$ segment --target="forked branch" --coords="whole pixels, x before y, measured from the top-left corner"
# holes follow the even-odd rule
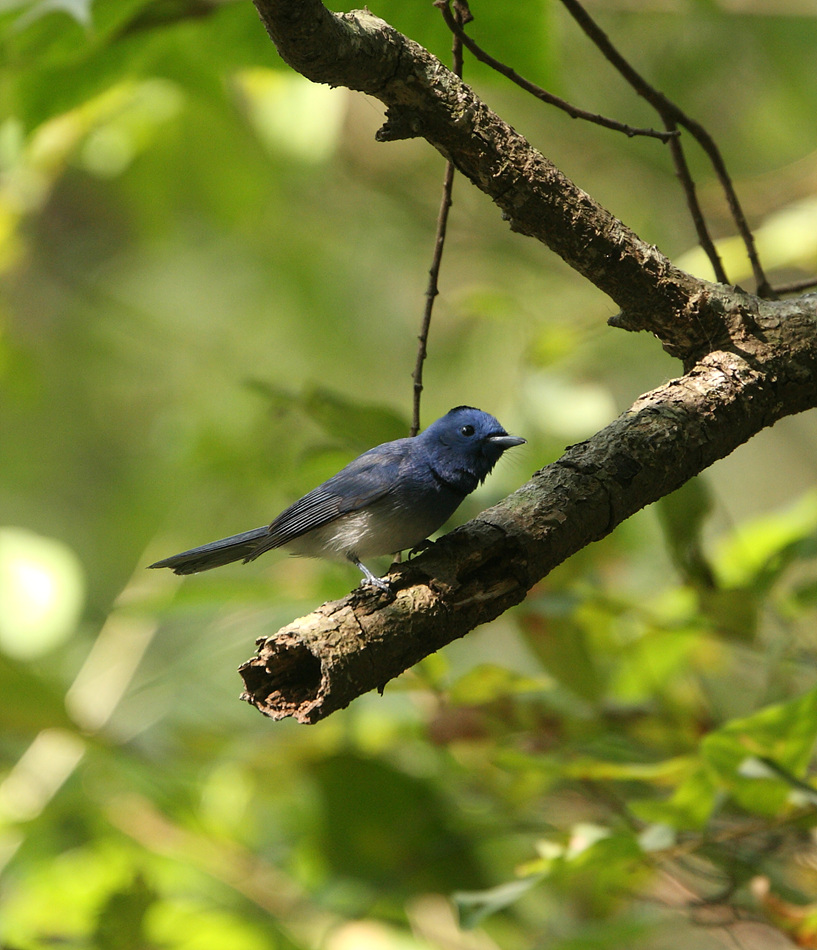
[[[624,315],[617,325],[633,330],[648,329],[658,335],[667,350],[686,361],[719,341],[718,320],[700,308],[702,282],[681,270],[578,187],[478,98],[474,91],[423,48],[366,11],[333,15],[317,0],[253,0],[282,57],[309,79],[362,91],[380,99],[387,107],[386,122],[377,137],[382,141],[422,136],[497,204],[514,230],[542,241],[617,303]]]

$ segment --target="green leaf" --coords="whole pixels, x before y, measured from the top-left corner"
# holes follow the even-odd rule
[[[3,727],[5,732],[24,731],[32,735],[44,728],[57,727],[73,730],[75,725],[66,712],[63,693],[52,679],[38,677],[26,666],[0,655],[0,693],[3,697]]]
[[[171,79],[183,88],[201,91],[214,101],[224,96],[224,76],[244,66],[266,65],[274,68],[278,62],[270,52],[270,44],[250,4],[237,3],[214,4],[206,15],[195,15],[195,7],[165,13],[151,0],[97,0],[92,7],[93,23],[89,29],[64,15],[41,16],[21,29],[0,19],[0,60],[6,111],[21,120],[27,130],[81,105],[123,81],[147,78]]]
[[[91,9],[93,0],[32,0],[23,0],[19,3],[8,5],[28,6],[28,10],[21,14],[15,24],[15,28],[19,30],[50,13],[61,12],[66,13],[82,26],[87,27],[91,24]]]
[[[379,444],[407,436],[409,432],[409,423],[401,414],[381,405],[369,404],[343,396],[336,392],[322,387],[306,388],[299,394],[262,380],[253,379],[248,384],[269,401],[273,413],[280,414],[297,409],[322,431],[333,443],[358,452],[362,452]]]
[[[144,932],[145,915],[157,899],[158,894],[145,880],[142,875],[137,874],[129,886],[111,894],[99,914],[94,935],[95,945],[99,950],[144,950],[147,943]]]
[[[574,778],[598,781],[608,780],[619,781],[638,781],[660,786],[674,785],[684,780],[692,771],[697,761],[693,756],[681,756],[657,762],[618,762],[587,758],[579,758],[566,763],[562,767],[564,775]]]
[[[484,663],[476,666],[454,683],[449,692],[449,698],[452,703],[461,705],[486,704],[505,696],[529,693],[538,693],[548,688],[550,683],[549,679],[524,676],[499,665]]]
[[[621,659],[612,675],[610,689],[617,700],[624,703],[635,704],[650,700],[657,695],[666,697],[673,676],[688,668],[690,655],[700,640],[699,634],[675,630],[668,631],[657,629],[650,630],[627,646]]]
[[[703,551],[702,530],[712,508],[712,500],[706,477],[698,476],[685,483],[681,488],[657,502],[656,507],[670,555],[676,567],[685,579],[694,586],[709,589],[715,585],[711,568]]]
[[[624,919],[596,920],[581,922],[578,934],[548,943],[548,950],[619,950],[625,948],[642,946],[644,938],[650,934],[650,924],[644,920],[625,917]]]
[[[791,790],[788,783],[777,777],[754,777],[745,773],[744,764],[748,758],[768,759],[799,779],[805,775],[817,736],[817,688],[792,701],[767,707],[750,716],[732,721],[704,738],[701,747],[702,755],[719,782],[726,786],[739,804],[748,810],[769,815],[777,815],[787,804]]]
[[[402,415],[380,405],[368,404],[347,398],[325,388],[306,389],[301,397],[301,404],[304,410],[323,430],[328,436],[339,440],[346,446],[362,451],[384,442],[408,436],[409,424]]]
[[[637,835],[629,829],[612,830],[604,826],[591,823],[578,823],[571,828],[570,838],[562,856],[553,860],[550,867],[549,879],[554,886],[567,893],[580,893],[596,915],[608,915],[622,899],[625,893],[638,888],[650,871]]]
[[[719,549],[715,565],[717,574],[723,586],[750,588],[756,593],[767,591],[789,565],[799,559],[813,559],[817,550],[817,493],[811,491],[786,510],[761,517],[739,528]]]
[[[630,800],[629,809],[638,817],[647,822],[667,825],[678,830],[699,830],[704,828],[709,820],[716,803],[720,789],[718,784],[714,781],[709,769],[699,764],[682,782],[667,801],[645,800]]]
[[[515,881],[511,881],[486,890],[474,892],[456,892],[451,896],[458,913],[460,924],[466,930],[475,928],[488,917],[512,905],[541,881],[541,877],[535,876]]]
[[[548,616],[525,612],[521,617],[521,627],[527,642],[537,656],[548,673],[583,699],[595,704],[601,699],[604,691],[604,682],[587,640],[585,630],[569,616]]]
[[[319,843],[322,858],[339,879],[344,879],[360,893],[363,904],[385,889],[395,895],[420,890],[448,891],[460,883],[479,888],[485,881],[473,858],[467,840],[456,828],[456,823],[434,785],[423,778],[408,775],[379,759],[347,754],[326,757],[312,767],[322,803],[323,818]]]
[[[752,641],[757,633],[759,621],[759,609],[762,602],[752,588],[703,589],[699,593],[699,609],[710,626],[720,635],[742,641]]]

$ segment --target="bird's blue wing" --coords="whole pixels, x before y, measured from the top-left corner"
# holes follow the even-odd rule
[[[335,475],[284,510],[269,526],[269,534],[247,560],[253,559],[266,550],[283,546],[311,530],[327,525],[342,515],[365,508],[381,498],[394,488],[405,453],[407,438],[375,447],[355,459]]]

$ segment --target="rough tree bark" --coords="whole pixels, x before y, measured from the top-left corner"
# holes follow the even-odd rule
[[[522,488],[408,563],[392,566],[392,596],[359,588],[343,600],[329,603],[258,643],[258,654],[241,667],[246,699],[267,716],[315,722],[400,673],[429,654],[523,600],[528,590],[554,567],[586,545],[605,536],[630,515],[667,494],[778,419],[817,406],[817,293],[781,302],[765,300],[736,288],[702,281],[679,269],[581,190],[489,108],[430,53],[366,11],[332,14],[317,0],[253,0],[283,60],[311,80],[366,92],[387,105],[386,122],[378,134],[380,141],[422,136],[497,204],[514,230],[540,240],[617,302],[622,311],[609,322],[626,330],[650,330],[683,365],[686,374],[641,397],[630,409],[588,441],[568,448],[562,458],[535,474]]]

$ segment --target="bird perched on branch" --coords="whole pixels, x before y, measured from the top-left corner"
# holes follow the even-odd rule
[[[452,409],[417,436],[384,443],[367,451],[281,513],[271,524],[201,546],[153,563],[150,568],[166,567],[181,575],[204,571],[239,560],[250,562],[266,551],[284,546],[293,554],[351,561],[364,574],[363,584],[388,590],[388,584],[365,567],[361,559],[413,549],[446,522],[466,496],[487,477],[505,450],[527,440],[508,434],[495,417],[472,407],[462,406]]]

